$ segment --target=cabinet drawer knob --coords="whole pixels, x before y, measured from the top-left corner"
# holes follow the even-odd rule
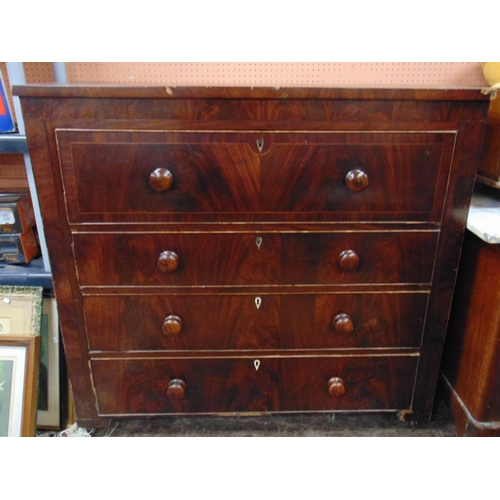
[[[342,313],[336,316],[333,321],[333,325],[336,332],[342,334],[349,334],[354,330],[354,326],[351,317],[347,314]]]
[[[338,263],[341,269],[347,271],[351,271],[357,269],[360,261],[358,256],[355,251],[348,249],[343,251],[342,251],[338,258]]]
[[[369,180],[367,174],[361,170],[357,169],[349,171],[345,178],[345,183],[349,189],[353,192],[360,192],[366,189],[369,184]]]
[[[158,192],[164,192],[170,189],[174,179],[172,173],[168,169],[162,168],[156,168],[150,175],[149,179],[149,183],[152,189]]]
[[[185,393],[186,387],[186,383],[182,380],[178,379],[174,379],[169,382],[167,390],[167,394],[170,399],[175,400],[179,400],[183,398]]]
[[[180,334],[182,330],[182,320],[179,316],[175,315],[170,315],[165,318],[163,323],[162,328],[163,333],[167,336],[176,336]]]
[[[173,272],[177,269],[179,262],[179,257],[175,252],[171,251],[165,251],[160,254],[158,259],[157,266],[161,272],[167,273]]]
[[[327,387],[328,389],[328,393],[333,396],[341,396],[345,394],[345,390],[342,379],[339,377],[333,377],[329,379]]]

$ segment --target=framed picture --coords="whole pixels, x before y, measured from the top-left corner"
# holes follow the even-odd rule
[[[41,337],[39,379],[38,400],[37,427],[47,429],[60,429],[60,397],[59,322],[56,302],[55,298],[43,298],[43,303],[41,321]]]
[[[41,329],[42,299],[43,287],[0,286],[0,338],[4,335],[39,336]]]
[[[17,437],[34,436],[37,406],[37,394],[40,340],[40,336],[19,336],[1,335],[0,340],[0,437]]]

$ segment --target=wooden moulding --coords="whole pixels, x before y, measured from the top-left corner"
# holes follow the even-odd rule
[[[329,99],[382,99],[435,100],[489,100],[491,96],[491,88],[439,89],[415,88],[379,88],[353,87],[349,88],[333,87],[325,88],[247,87],[228,87],[224,86],[200,87],[178,87],[166,85],[160,86],[146,85],[142,86],[132,85],[72,84],[39,84],[37,85],[13,86],[13,94],[22,97],[66,97],[89,98],[192,98],[203,99],[212,98],[229,99],[242,98],[246,99],[277,98],[288,99],[292,98]]]
[[[459,437],[500,437],[500,421],[485,422],[475,419],[466,406],[447,378],[442,374],[442,378],[444,385],[445,396],[453,416],[456,432]]]

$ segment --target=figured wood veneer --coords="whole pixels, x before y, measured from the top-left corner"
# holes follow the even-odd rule
[[[126,286],[184,286],[282,284],[417,283],[431,283],[438,236],[438,231],[408,231],[396,232],[379,230],[353,233],[346,232],[332,233],[221,233],[217,232],[194,234],[167,233],[159,234],[143,233],[135,234],[107,233],[77,234],[73,236],[75,259],[81,286]],[[355,268],[344,269],[342,255],[345,250],[355,251],[359,262]],[[261,234],[262,242],[259,249],[255,241],[257,234]],[[164,269],[159,260],[165,263]]]
[[[259,370],[255,370],[254,357],[207,359],[153,359],[94,360],[92,367],[98,390],[97,402],[102,415],[161,414],[238,412],[386,410],[409,406],[411,402],[412,385],[418,357],[328,357],[316,356],[312,358],[286,358],[260,357]],[[327,391],[327,383],[332,375],[341,375],[344,393],[341,397],[336,397]],[[178,398],[182,384],[176,383],[176,397],[171,398],[168,393],[170,380],[181,380],[185,385],[183,396]]]
[[[478,90],[197,88],[65,86],[16,86],[22,107],[54,279],[66,356],[80,426],[107,426],[111,417],[191,414],[338,411],[395,411],[406,419],[430,419],[466,218],[490,99]]]
[[[428,298],[428,293],[365,293],[307,294],[260,294],[261,301],[258,310],[255,304],[256,294],[166,294],[153,294],[84,296],[83,303],[90,349],[94,351],[130,351],[161,350],[170,351],[213,350],[284,349],[378,347],[420,347]],[[163,325],[165,317],[180,317],[183,329],[178,335],[165,337]],[[337,331],[334,320],[340,314],[349,315],[354,326],[351,332]]]
[[[333,132],[311,133],[246,133],[205,131],[201,132],[122,132],[102,130],[83,131],[57,130],[57,137],[70,219],[74,222],[93,220],[100,214],[134,215],[140,219],[143,213],[178,214],[176,220],[183,220],[183,214],[238,213],[266,213],[268,221],[281,212],[308,214],[313,221],[315,213],[366,213],[399,214],[414,213],[427,220],[439,220],[451,161],[455,136],[454,132],[343,133]],[[362,188],[354,188],[350,177],[363,170]],[[165,182],[165,188],[151,188],[152,175],[155,183]],[[256,141],[263,139],[263,151],[259,153]]]

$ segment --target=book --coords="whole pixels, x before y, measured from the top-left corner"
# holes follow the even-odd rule
[[[0,70],[0,133],[11,133],[16,131],[16,128],[8,99],[3,77]]]

